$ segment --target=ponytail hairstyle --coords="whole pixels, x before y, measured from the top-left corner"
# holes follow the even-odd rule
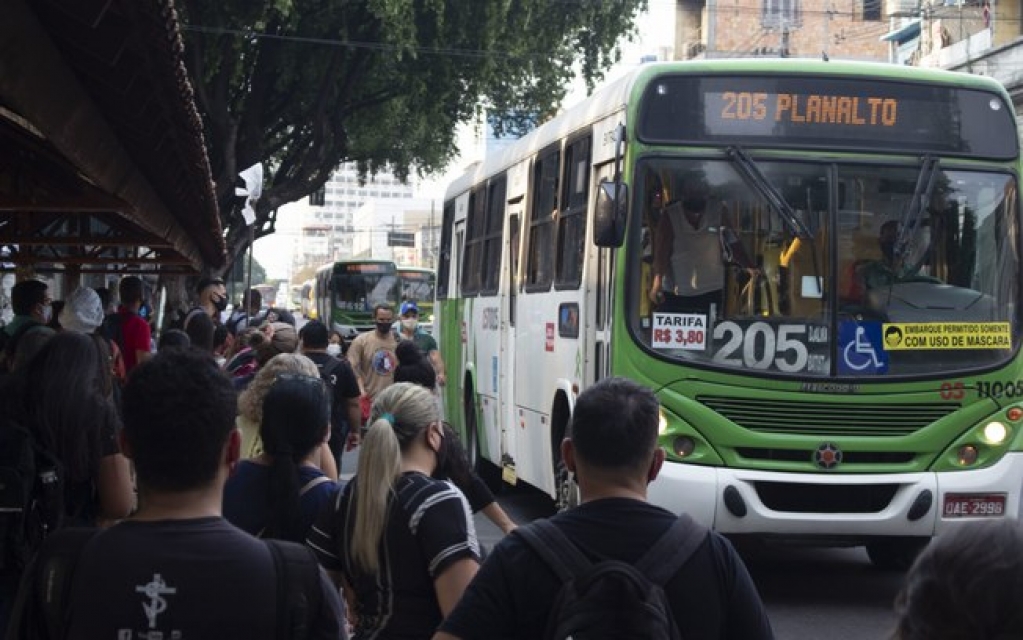
[[[297,373],[280,373],[265,395],[260,433],[264,453],[271,457],[269,483],[267,488],[268,516],[265,537],[302,543],[304,535],[300,525],[300,478],[298,468],[326,438],[330,422],[329,398],[326,387],[320,378]]]
[[[379,555],[389,504],[395,483],[399,477],[403,454],[419,434],[431,424],[440,420],[435,399],[430,391],[416,384],[400,382],[393,384],[378,394],[372,406],[368,429],[362,441],[359,457],[359,470],[355,488],[355,516],[350,551],[355,564],[367,573],[375,575],[379,570]]]

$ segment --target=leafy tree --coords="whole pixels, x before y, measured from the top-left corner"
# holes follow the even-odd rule
[[[632,32],[635,18],[647,0],[220,0],[181,0],[188,68],[203,119],[231,263],[249,243],[235,190],[237,172],[261,160],[265,166],[264,192],[256,207],[255,237],[274,232],[277,207],[318,190],[342,161],[355,161],[365,176],[387,165],[402,180],[413,170],[426,174],[443,168],[455,153],[456,126],[487,108],[499,133],[523,133],[556,110],[579,67],[589,88],[618,57],[617,40]]]

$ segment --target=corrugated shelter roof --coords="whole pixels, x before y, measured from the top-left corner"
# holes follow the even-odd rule
[[[172,0],[8,0],[0,26],[0,244],[18,243],[18,261],[91,265],[91,270],[117,270],[117,265],[154,265],[161,271],[194,271],[224,265],[225,247],[200,120],[184,64],[184,49]]]

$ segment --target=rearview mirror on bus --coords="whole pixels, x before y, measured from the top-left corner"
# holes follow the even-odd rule
[[[625,183],[605,181],[600,182],[597,198],[594,217],[594,243],[600,247],[620,247],[623,243],[626,225],[628,209],[628,188]]]

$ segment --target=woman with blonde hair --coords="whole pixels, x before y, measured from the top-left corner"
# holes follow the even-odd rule
[[[354,639],[429,637],[455,604],[479,567],[479,548],[473,523],[465,498],[450,482],[430,477],[445,457],[445,433],[433,395],[426,389],[413,383],[395,383],[378,394],[371,409],[370,425],[361,442],[358,472],[335,502],[321,512],[306,541],[334,579],[344,589],[355,628]]]
[[[294,373],[280,373],[265,396],[260,434],[264,450],[258,457],[240,461],[224,487],[223,515],[232,524],[258,537],[280,539],[302,543],[320,509],[332,500],[339,487],[321,471],[319,464],[320,449],[330,435],[330,397],[327,387],[320,377]]]
[[[259,370],[245,389],[238,397],[238,415],[235,422],[242,434],[242,442],[241,455],[246,458],[253,458],[262,454],[262,445],[259,433],[263,418],[263,406],[267,393],[281,373],[299,374],[319,378],[318,368],[310,359],[303,355],[291,353],[280,353],[269,359]],[[332,480],[338,479],[338,469],[328,445],[320,446],[319,467]]]

